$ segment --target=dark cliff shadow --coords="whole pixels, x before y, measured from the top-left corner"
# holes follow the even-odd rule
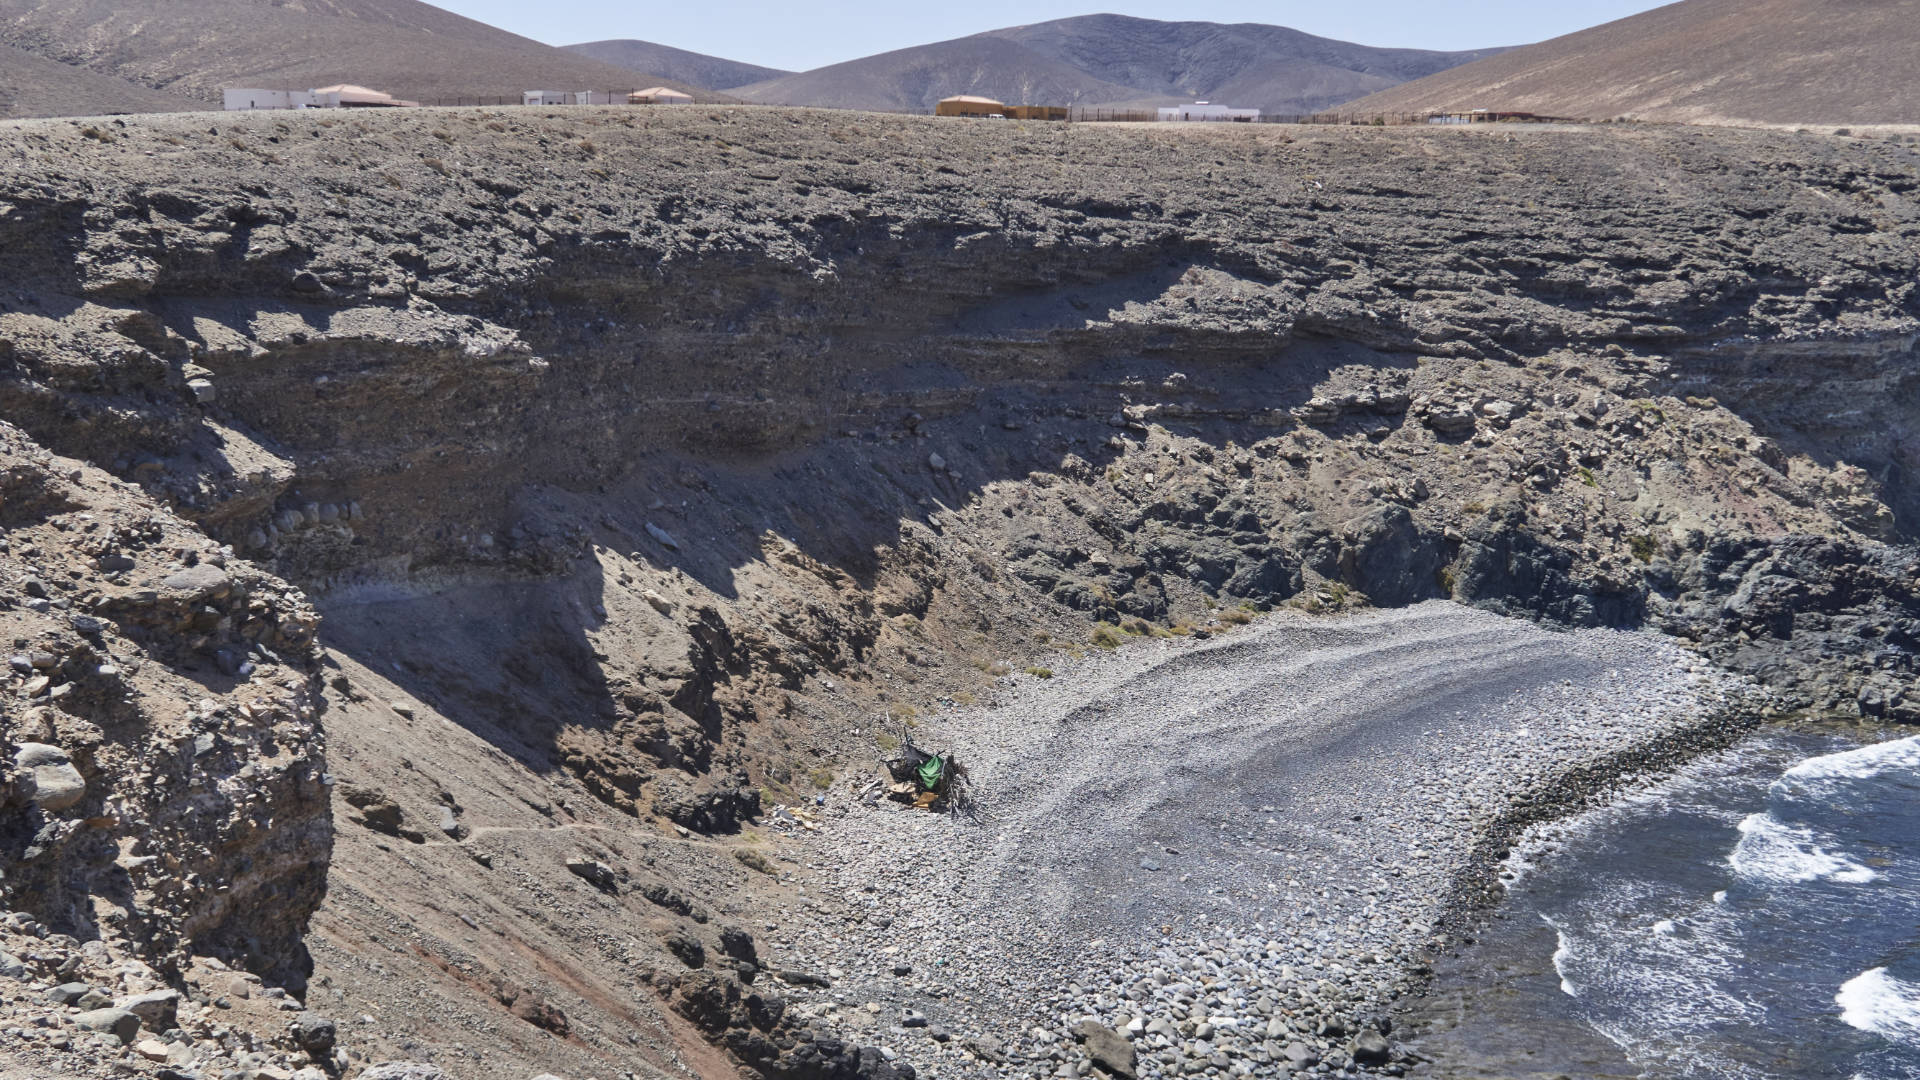
[[[1291,297],[1256,272],[1178,244],[1012,267],[994,289],[948,276],[889,291],[886,268],[864,283],[781,279],[717,299],[685,271],[681,288],[649,288],[583,276],[530,300],[516,328],[531,352],[476,355],[456,341],[368,349],[363,342],[284,341],[269,361],[232,354],[213,360],[219,422],[297,467],[294,485],[208,515],[209,531],[318,594],[323,641],[536,772],[605,769],[603,756],[658,759],[664,771],[698,775],[725,769],[721,735],[750,716],[745,687],[790,689],[870,663],[881,617],[924,610],[925,583],[889,579],[889,550],[944,531],[949,512],[1037,471],[1092,482],[1143,445],[1150,424],[1198,441],[1228,483],[1245,474],[1244,447],[1295,426],[1295,411],[1336,383],[1357,400],[1396,396],[1418,364],[1414,354],[1289,332]],[[1144,490],[1112,521],[1090,508],[1074,511],[1083,541],[1036,534],[1008,538],[1029,557],[1014,576],[1091,620],[1165,616],[1167,575],[1232,602],[1278,603],[1299,587],[1302,556],[1281,540],[1293,508],[1187,504]],[[1390,602],[1442,595],[1436,569],[1451,553],[1421,539],[1412,558],[1356,557],[1324,530],[1306,538],[1320,573],[1353,575],[1391,566]],[[1327,435],[1385,438],[1410,421],[1403,392],[1397,407],[1349,406],[1313,420]],[[291,510],[362,505],[350,528],[299,526],[257,546],[256,535]],[[610,579],[626,567],[699,584],[700,590],[659,587],[669,610],[655,610],[640,586]],[[747,579],[772,563],[798,583],[766,600]],[[1093,566],[1101,539],[1128,548],[1125,565]],[[1381,521],[1367,543],[1392,547],[1409,523]],[[703,589],[735,605],[726,619],[693,600]],[[1129,537],[1146,524],[1172,538],[1135,546]]]

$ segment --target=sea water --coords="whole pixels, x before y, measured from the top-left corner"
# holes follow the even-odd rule
[[[1574,820],[1519,856],[1500,916],[1482,940],[1439,968],[1419,1050],[1434,1061],[1420,1071],[1437,1076],[1615,1076],[1920,1080],[1920,738],[1891,731],[1862,740],[1833,732],[1774,730],[1619,805]]]

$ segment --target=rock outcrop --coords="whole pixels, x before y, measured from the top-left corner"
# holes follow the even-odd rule
[[[700,108],[221,118],[19,126],[0,165],[0,617],[11,629],[3,902],[74,940],[106,939],[177,983],[205,956],[298,992],[310,975],[301,932],[332,882],[318,932],[326,994],[382,1011],[385,1043],[343,1024],[339,1052],[409,1061],[436,1038],[516,1061],[631,1051],[631,1069],[685,1070],[663,1051],[685,1020],[767,1075],[878,1076],[898,1067],[772,1017],[694,904],[745,922],[745,892],[786,872],[734,832],[839,780],[875,737],[1028,665],[1149,634],[1214,634],[1279,604],[1323,612],[1443,597],[1572,625],[1659,626],[1812,707],[1914,719],[1915,351],[1920,335],[1920,159],[1904,144],[1718,130],[1179,132]],[[441,1011],[378,989],[398,969],[461,1004]],[[330,789],[351,859],[331,861]],[[678,906],[649,899],[670,867]],[[563,976],[535,956],[576,956]]]

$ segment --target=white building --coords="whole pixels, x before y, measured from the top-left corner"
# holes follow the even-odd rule
[[[268,110],[291,110],[315,108],[380,108],[417,106],[415,102],[399,100],[388,94],[353,84],[340,84],[306,91],[257,89],[223,89],[223,107],[229,111]]]
[[[223,106],[228,111],[261,110],[287,110],[320,107],[318,96],[309,91],[254,89],[224,89],[223,94]]]
[[[1261,114],[1259,109],[1234,108],[1203,101],[1193,103],[1159,108],[1157,112],[1159,121],[1205,121],[1250,122],[1257,121]]]
[[[523,104],[530,106],[594,105],[626,104],[627,95],[601,91],[550,91],[530,90],[523,92]]]

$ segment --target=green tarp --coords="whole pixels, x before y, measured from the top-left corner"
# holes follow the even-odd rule
[[[917,773],[922,789],[932,792],[938,788],[944,772],[945,764],[942,758],[934,755],[918,767]]]

